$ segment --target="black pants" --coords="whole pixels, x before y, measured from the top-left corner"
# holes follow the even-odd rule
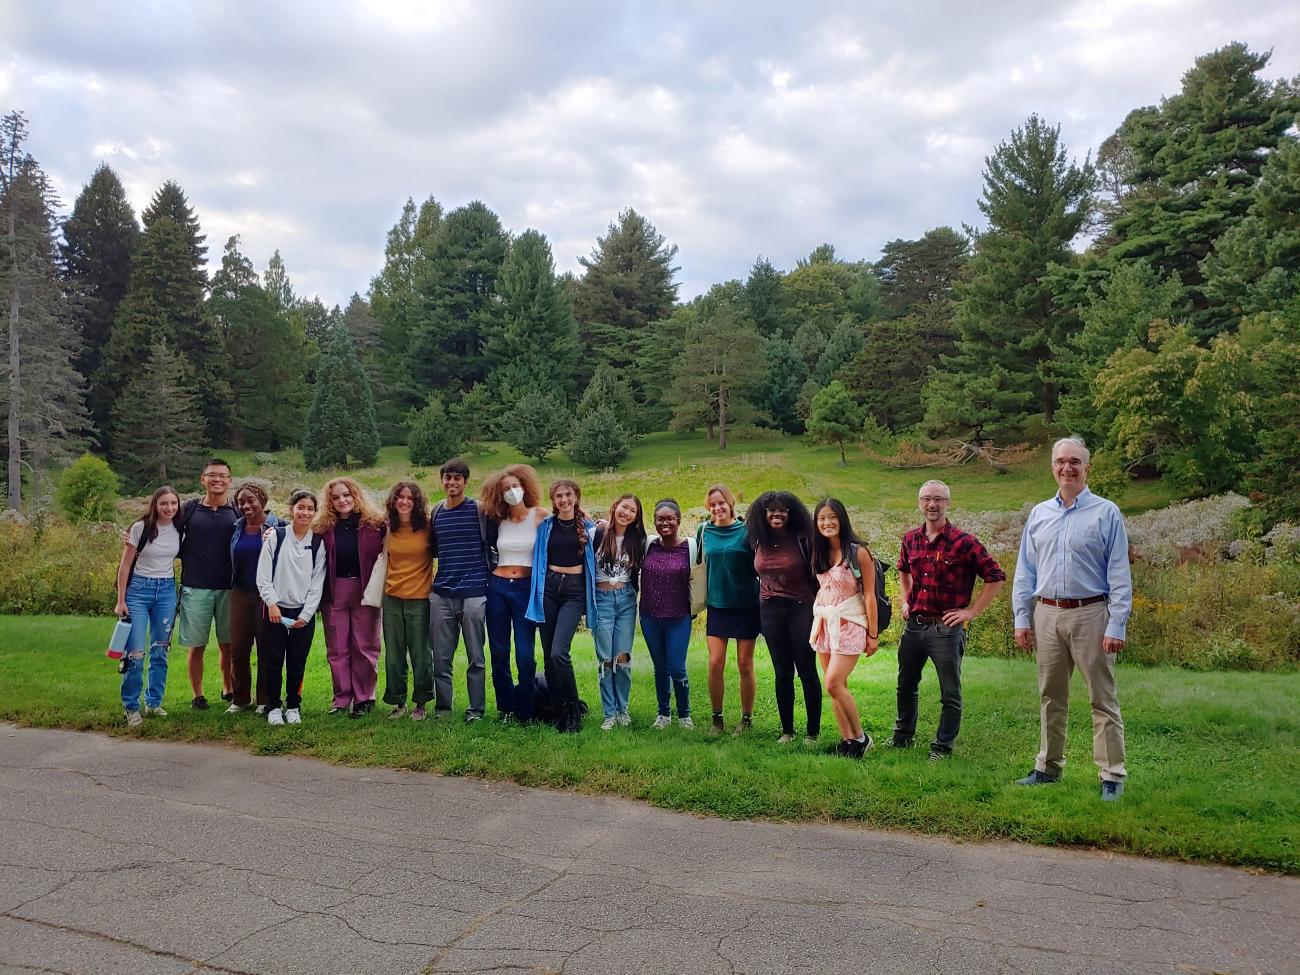
[[[802,686],[807,719],[807,734],[815,739],[820,733],[822,702],[822,687],[817,671],[816,656],[809,642],[813,618],[812,602],[805,603],[781,597],[771,597],[760,600],[761,629],[771,655],[775,679],[775,690],[779,717],[784,734],[794,735],[794,678],[797,673]]]
[[[547,685],[557,702],[562,705],[577,705],[579,698],[570,652],[573,638],[586,606],[584,573],[568,574],[548,571],[545,579],[543,604],[545,621],[540,625],[540,631]]]
[[[962,711],[961,668],[966,633],[964,627],[950,627],[940,624],[924,624],[907,621],[898,649],[897,717],[894,732],[895,741],[910,742],[915,734],[918,712],[918,688],[926,660],[933,662],[940,686],[941,715],[936,736],[931,746],[932,751],[950,754],[959,731]]]
[[[273,623],[263,618],[257,672],[257,700],[273,710],[281,705],[281,678],[283,669],[285,681],[285,707],[292,709],[300,708],[302,687],[306,662],[314,636],[315,615],[304,627],[289,629],[282,623]],[[288,609],[281,607],[283,619],[296,619],[301,611],[301,607]]]

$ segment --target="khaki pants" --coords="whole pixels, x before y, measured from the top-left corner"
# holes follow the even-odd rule
[[[1093,729],[1093,756],[1102,780],[1121,781],[1126,777],[1123,723],[1116,694],[1115,671],[1116,654],[1108,654],[1101,648],[1109,616],[1108,604],[1104,601],[1081,607],[1065,609],[1041,603],[1035,605],[1033,619],[1041,708],[1040,750],[1036,762],[1037,770],[1053,775],[1059,775],[1064,768],[1070,679],[1076,666],[1082,674],[1090,694]]]

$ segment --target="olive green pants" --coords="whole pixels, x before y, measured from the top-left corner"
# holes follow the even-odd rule
[[[407,699],[407,675],[409,662],[413,685],[411,699],[416,706],[422,705],[433,698],[432,656],[429,633],[429,603],[427,599],[401,599],[385,594],[382,603],[382,626],[384,645],[385,686],[383,702],[395,706],[405,706]]]

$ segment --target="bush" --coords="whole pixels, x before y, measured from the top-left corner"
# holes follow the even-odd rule
[[[608,405],[599,404],[586,410],[578,421],[573,438],[568,448],[568,455],[574,462],[594,470],[616,467],[629,453],[631,436]]]
[[[430,395],[423,409],[411,412],[408,433],[408,453],[411,463],[421,466],[437,466],[462,452],[456,426],[450,419],[441,394],[435,393]]]
[[[45,519],[41,525],[31,527],[10,523],[0,523],[0,614],[55,614],[110,615],[114,606],[116,569],[122,549],[118,527],[114,525],[75,527],[58,519]]]
[[[118,478],[106,461],[89,453],[85,453],[61,473],[55,492],[55,501],[61,513],[70,521],[76,524],[110,520],[115,513],[119,487]]]

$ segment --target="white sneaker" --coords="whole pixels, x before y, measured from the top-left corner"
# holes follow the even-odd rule
[[[284,717],[285,723],[292,725],[300,725],[302,721],[299,709],[294,708],[284,710]]]
[[[232,704],[226,709],[225,714],[230,715],[238,714],[243,712],[244,708],[237,704]]]
[[[149,716],[166,717],[168,716],[168,712],[161,706],[154,707],[146,705],[143,710],[144,714]]]
[[[663,730],[671,726],[671,717],[666,715],[658,715],[652,726],[653,730]]]
[[[687,716],[688,717],[678,719],[679,726],[687,730],[693,730],[695,726],[691,717]]]
[[[783,733],[777,740],[778,744],[790,744],[795,740],[793,734]]]
[[[620,726],[630,726],[632,722],[629,713],[624,711],[615,716]]]
[[[268,709],[267,716],[268,724],[274,726],[282,726],[284,723],[284,717],[280,708],[278,708]]]
[[[125,716],[126,724],[131,728],[139,728],[143,723],[143,718],[139,710],[125,712]]]
[[[601,726],[601,731],[610,731],[617,725],[617,721],[616,717],[612,716],[604,719]]]

